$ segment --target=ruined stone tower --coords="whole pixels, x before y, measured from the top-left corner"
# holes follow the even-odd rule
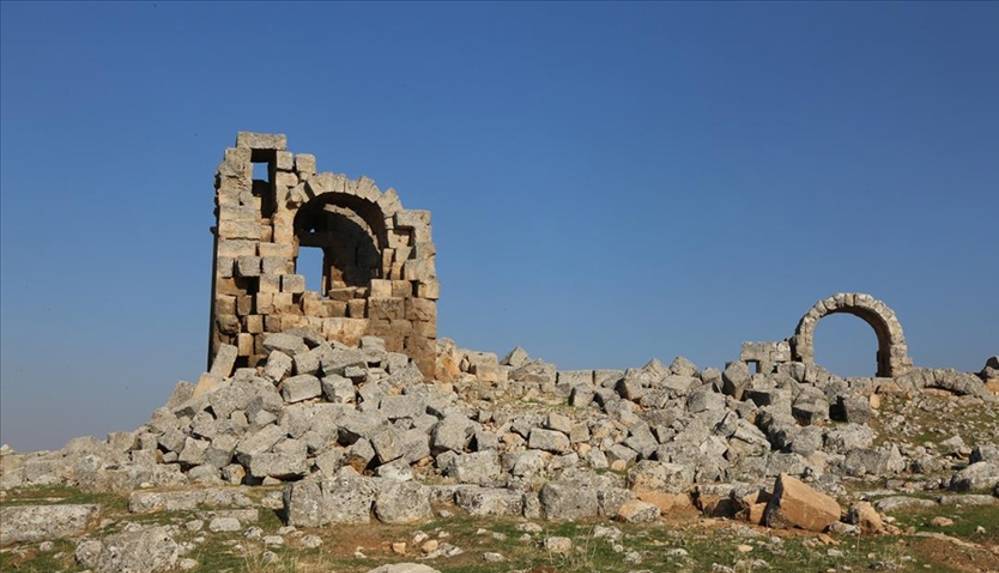
[[[404,209],[394,189],[382,192],[367,178],[352,180],[343,175],[317,171],[314,155],[288,152],[285,134],[239,132],[235,147],[227,149],[215,176],[217,225],[213,228],[214,248],[209,363],[223,342],[238,347],[238,364],[252,366],[265,359],[262,334],[307,326],[331,340],[354,344],[366,333],[384,338],[388,350],[408,353],[426,376],[434,376],[436,337],[436,301],[439,295],[429,211]],[[318,291],[307,290],[305,278],[298,266],[300,247],[322,249],[322,283]],[[266,165],[266,179],[254,179],[254,164]]]

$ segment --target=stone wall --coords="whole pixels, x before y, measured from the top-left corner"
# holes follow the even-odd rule
[[[439,296],[429,211],[404,209],[395,189],[383,192],[368,178],[353,180],[339,174],[318,171],[314,155],[288,151],[285,134],[239,132],[235,147],[226,150],[215,179],[217,224],[213,229],[214,247],[209,364],[222,344],[233,344],[238,350],[238,365],[255,366],[266,357],[262,334],[303,326],[322,333],[327,339],[355,345],[363,334],[373,334],[385,339],[387,350],[408,353],[426,376],[434,377],[436,338],[436,302]],[[301,247],[315,247],[323,251],[323,279],[318,291],[307,290],[305,278],[297,267]],[[254,179],[254,164],[266,165],[267,180]]]

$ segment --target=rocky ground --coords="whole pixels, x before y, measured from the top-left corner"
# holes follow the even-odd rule
[[[425,380],[407,356],[386,351],[380,340],[366,337],[357,349],[327,342],[305,330],[267,336],[268,362],[259,369],[234,369],[235,354],[226,348],[198,384],[179,383],[165,406],[134,432],[114,433],[105,439],[77,438],[56,452],[0,452],[0,569],[35,571],[366,571],[391,562],[421,563],[397,571],[948,571],[999,571],[999,406],[993,393],[999,361],[992,357],[981,374],[916,369],[896,379],[842,379],[799,363],[778,364],[772,372],[752,374],[744,362],[704,371],[683,358],[626,370],[563,371],[516,348],[505,359],[440,343],[437,380]]]

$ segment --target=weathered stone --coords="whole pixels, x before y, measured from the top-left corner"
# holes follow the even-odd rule
[[[623,521],[630,523],[645,523],[652,522],[658,519],[660,515],[660,508],[655,505],[639,500],[630,500],[623,503],[617,510],[617,517]]]
[[[372,433],[370,438],[371,444],[378,458],[379,463],[385,464],[402,457],[404,453],[404,444],[400,432],[391,426],[384,426]]]
[[[177,563],[181,548],[172,535],[168,526],[154,526],[145,528],[131,529],[105,537],[99,541],[82,543],[77,549],[76,554],[77,560],[84,566],[98,573],[157,573],[171,570]]]
[[[546,518],[552,520],[573,520],[590,518],[599,515],[599,503],[596,489],[581,486],[581,484],[572,482],[553,482],[545,483],[540,492],[539,497],[543,513]]]
[[[969,465],[952,476],[949,486],[952,491],[966,491],[981,490],[993,488],[999,483],[999,463],[983,461],[980,461]]]
[[[831,524],[840,520],[841,508],[834,498],[810,488],[799,480],[786,474],[781,474],[775,482],[773,495],[767,506],[764,519],[767,525],[773,527],[794,527],[814,531],[823,531]]]
[[[728,364],[722,374],[722,380],[723,384],[722,389],[725,394],[730,395],[738,400],[742,400],[742,394],[750,382],[751,377],[748,367],[745,362],[740,361],[736,361]]]
[[[374,511],[377,518],[384,523],[394,524],[419,522],[431,518],[432,514],[429,498],[429,493],[425,486],[411,481],[396,482],[381,488],[374,500]]]
[[[98,514],[99,506],[91,504],[54,504],[50,505],[16,505],[0,507],[0,547],[18,543],[33,543],[83,534]]]
[[[446,417],[435,426],[433,432],[433,446],[438,449],[445,449],[459,452],[464,451],[471,439],[474,425],[472,421],[460,415],[454,415]]]
[[[322,388],[319,379],[310,374],[300,374],[283,381],[281,385],[281,394],[286,402],[293,403],[318,397],[322,394]]]
[[[485,485],[490,484],[497,480],[502,472],[497,453],[493,450],[457,455],[451,459],[444,469],[446,475],[453,477],[462,483]]]
[[[308,470],[304,453],[292,453],[276,452],[254,454],[246,457],[249,473],[254,477],[261,478],[270,477],[284,479],[303,476]]]
[[[439,571],[423,564],[411,563],[395,563],[380,566],[370,570],[366,573],[440,573]]]
[[[464,487],[457,490],[455,494],[455,501],[458,506],[473,516],[485,517],[518,516],[522,514],[524,505],[522,493],[506,489],[471,487]]]
[[[860,527],[861,531],[866,534],[873,534],[882,533],[886,530],[884,522],[872,504],[865,501],[855,503],[851,506],[847,516],[847,521]]]
[[[535,449],[539,449],[556,453],[566,453],[572,450],[568,436],[560,432],[535,428],[530,432],[529,443],[529,447]]]
[[[530,358],[526,350],[518,346],[511,350],[500,362],[500,364],[508,366],[512,368],[518,368],[528,362]]]
[[[303,480],[287,486],[284,491],[284,505],[287,523],[299,527],[320,527],[331,523],[340,524],[365,524],[370,522],[371,508],[375,498],[376,490],[369,480],[355,476],[341,474],[335,478],[320,480]]]
[[[209,374],[218,378],[225,378],[230,376],[236,361],[238,353],[237,347],[229,344],[222,344],[217,351],[211,366],[209,370]]]
[[[252,434],[246,436],[240,440],[236,448],[236,452],[237,456],[251,456],[266,452],[272,448],[277,442],[286,437],[287,433],[285,429],[279,426],[272,424],[263,428]]]
[[[861,395],[849,394],[851,395],[838,395],[836,405],[830,409],[830,416],[837,420],[847,422],[861,424],[866,424],[870,419],[872,412],[869,399]]]

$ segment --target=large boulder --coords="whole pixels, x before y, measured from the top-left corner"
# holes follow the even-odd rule
[[[30,543],[67,537],[82,534],[99,511],[99,506],[91,504],[61,504],[57,505],[34,505],[8,506],[0,508],[0,547],[17,543]]]
[[[377,518],[384,523],[397,524],[413,523],[429,519],[432,515],[428,488],[418,483],[409,481],[391,483],[381,488],[374,501],[374,511]]]
[[[366,479],[351,473],[348,467],[334,478],[321,480],[311,479],[294,482],[284,489],[284,507],[287,524],[301,527],[318,527],[332,523],[339,524],[365,524],[370,522],[371,509],[377,493],[377,489],[370,479]]]
[[[780,474],[775,483],[773,495],[765,510],[764,521],[770,527],[798,528],[813,531],[823,531],[830,525],[840,520],[841,508],[835,499],[808,486],[799,480],[786,474]]]
[[[110,535],[100,540],[84,541],[78,545],[75,555],[80,564],[98,573],[155,573],[172,570],[176,564],[182,548],[174,539],[168,526],[153,526],[129,528],[122,532]]]
[[[954,474],[951,479],[949,486],[952,491],[965,491],[982,490],[995,487],[999,482],[999,462],[980,461],[971,464]]]
[[[539,495],[542,511],[546,518],[552,520],[572,520],[596,517],[599,512],[599,502],[597,489],[577,482],[548,482],[542,488]]]

